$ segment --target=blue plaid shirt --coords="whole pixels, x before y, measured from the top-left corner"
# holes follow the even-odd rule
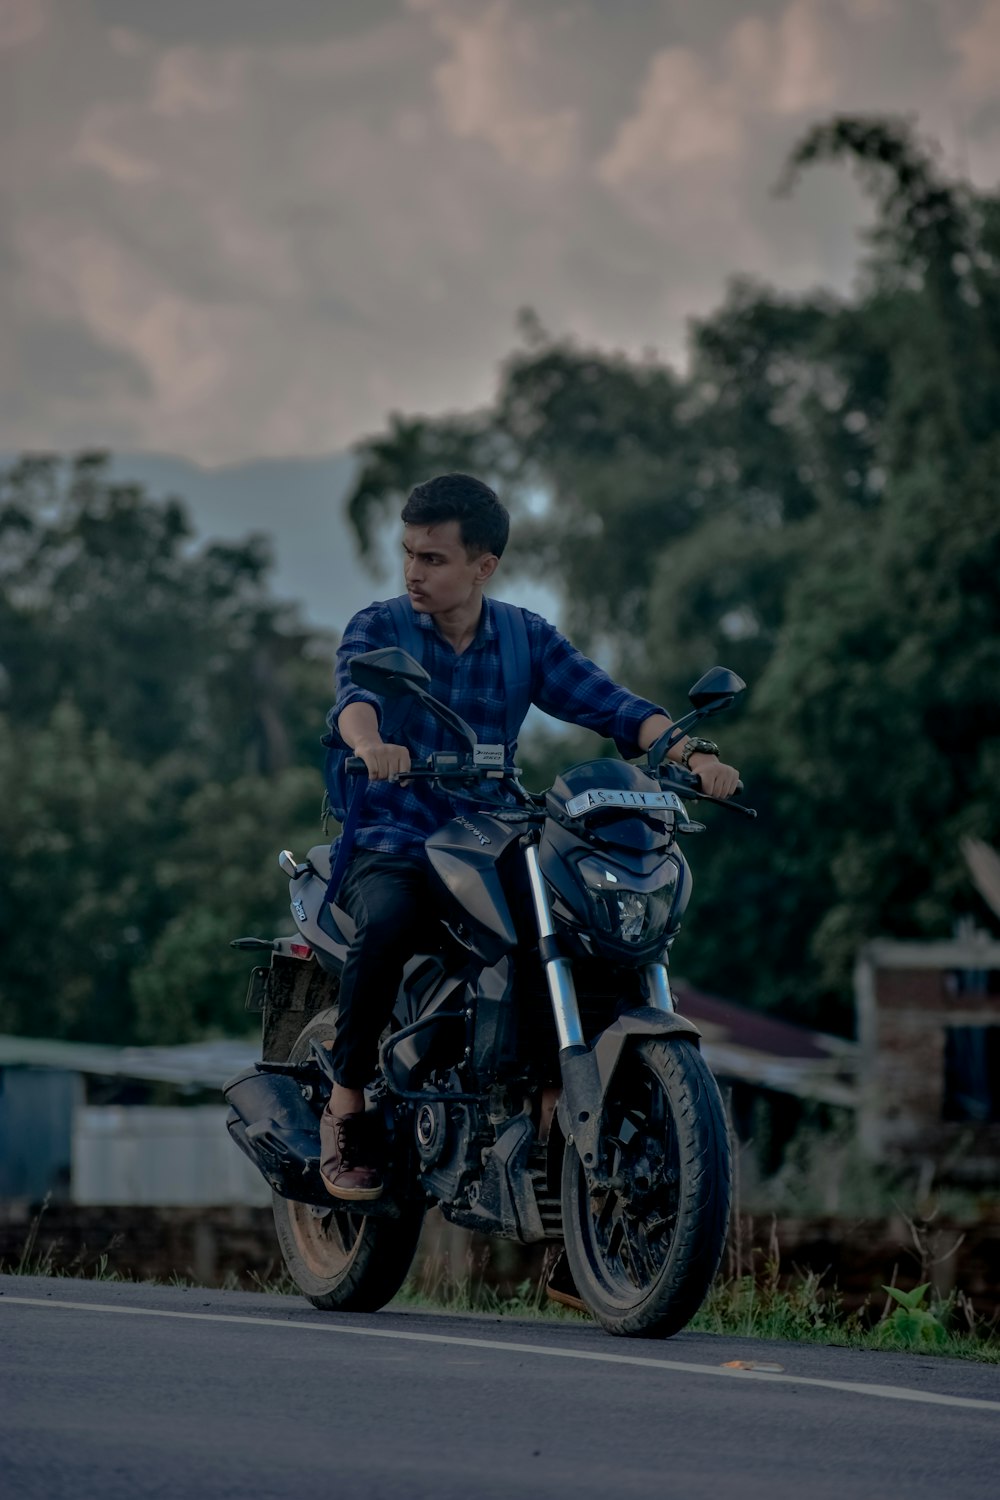
[[[533,666],[531,702],[550,715],[612,738],[624,758],[639,756],[638,729],[649,716],[667,711],[615,684],[608,674],[579,652],[553,625],[537,614],[523,610]],[[502,660],[497,625],[489,599],[485,599],[477,635],[461,655],[438,632],[430,615],[413,611],[417,626],[425,632],[423,663],[431,678],[428,691],[467,721],[484,744],[505,742]],[[368,784],[355,839],[357,848],[410,855],[419,854],[427,837],[452,814],[448,798],[427,781],[408,784],[381,781]],[[381,718],[382,700],[351,682],[348,665],[352,656],[399,643],[387,605],[377,602],[358,612],[349,622],[337,652],[335,720],[351,702],[371,703]],[[455,737],[419,704],[414,704],[397,739],[409,748],[415,763],[436,751],[460,748]],[[506,741],[506,761],[513,764],[516,741]]]

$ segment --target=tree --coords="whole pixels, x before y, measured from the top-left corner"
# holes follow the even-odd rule
[[[102,1041],[177,1040],[240,1024],[245,968],[225,950],[229,938],[249,929],[267,931],[287,919],[274,854],[294,836],[307,843],[321,837],[318,738],[330,693],[330,644],[268,594],[269,551],[264,539],[198,546],[182,502],[153,500],[138,486],[111,483],[104,457],[86,454],[71,464],[52,458],[23,460],[0,478],[0,824],[5,858],[0,875],[0,931],[5,957],[0,979],[0,1029]]]
[[[238,1033],[248,1025],[243,1007],[246,967],[228,955],[228,942],[246,933],[269,936],[289,929],[285,881],[278,871],[276,855],[284,846],[300,850],[325,841],[318,824],[317,778],[314,769],[297,767],[268,778],[246,777],[231,783],[207,782],[184,802],[175,838],[152,862],[149,875],[161,901],[160,921],[131,978],[135,1033],[145,1042],[181,1042],[197,1035]]]
[[[852,949],[869,933],[944,934],[968,898],[959,834],[996,838],[998,750],[995,699],[997,642],[995,433],[1000,429],[1000,199],[947,176],[905,122],[877,117],[841,117],[809,130],[789,159],[783,185],[825,163],[853,164],[877,209],[855,295],[797,297],[737,278],[718,311],[692,325],[690,371],[684,378],[654,361],[611,356],[548,337],[535,320],[503,369],[496,399],[488,411],[420,424],[420,445],[403,448],[391,434],[364,442],[355,520],[379,513],[382,474],[394,474],[395,498],[432,469],[467,466],[498,480],[521,508],[510,563],[560,581],[567,627],[581,643],[599,641],[631,684],[682,712],[687,686],[714,660],[733,666],[752,684],[745,707],[719,733],[767,818],[691,849],[700,889],[677,954],[689,977],[764,1006],[784,1005],[800,1018],[846,1026]]]
[[[995,439],[981,448],[956,487],[932,469],[900,477],[889,486],[878,524],[841,537],[833,553],[814,565],[795,583],[784,634],[760,689],[759,711],[773,714],[781,767],[804,799],[820,829],[840,822],[839,837],[827,840],[835,897],[817,929],[815,947],[829,982],[842,986],[859,942],[884,931],[901,936],[944,935],[969,903],[970,890],[960,854],[961,837],[971,834],[995,843],[1000,835],[1000,604],[995,582],[1000,575],[1000,443]]]
[[[128,973],[141,955],[156,920],[156,893],[150,865],[163,829],[158,803],[162,784],[156,771],[126,757],[105,730],[88,730],[79,709],[65,702],[56,705],[44,725],[19,725],[9,716],[0,717],[0,840],[5,854],[0,875],[0,926],[4,958],[0,974],[0,1030],[107,1041],[132,1039]]]
[[[314,639],[292,608],[275,603],[266,592],[272,553],[265,538],[253,535],[238,545],[215,543],[196,549],[190,520],[181,501],[155,502],[137,485],[112,483],[104,455],[83,455],[70,465],[52,458],[27,459],[0,476],[0,657],[8,711],[20,723],[43,723],[60,697],[74,701],[89,726],[102,726],[118,745],[141,760],[155,760],[168,751],[231,773],[235,755],[242,769],[269,772],[289,764],[302,710],[288,691],[289,668],[301,661]]]

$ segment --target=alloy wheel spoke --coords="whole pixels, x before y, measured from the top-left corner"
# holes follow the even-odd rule
[[[349,1257],[357,1237],[350,1219],[346,1214],[340,1214],[333,1212],[330,1217],[329,1231],[338,1243],[343,1254]]]
[[[620,1199],[618,1193],[610,1192],[605,1197],[595,1220],[595,1227],[600,1235],[614,1220],[617,1214],[620,1214]]]
[[[620,1217],[612,1226],[608,1237],[607,1244],[606,1258],[610,1261],[618,1257],[622,1247],[626,1241],[625,1227]]]

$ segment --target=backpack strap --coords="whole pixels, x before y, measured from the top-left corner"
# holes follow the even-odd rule
[[[385,601],[390,612],[399,646],[417,660],[422,662],[423,654],[422,632],[414,621],[412,607],[409,603],[408,596],[404,594]]]
[[[354,840],[368,783],[366,777],[356,776],[348,779],[348,789],[345,812],[336,854],[324,898],[325,902],[335,902],[341,883],[354,848]],[[407,595],[390,598],[385,602],[389,610],[398,644],[418,661],[423,661],[423,643],[421,630],[416,626]],[[414,699],[401,699],[386,704],[381,715],[381,731],[384,736],[391,737],[399,733],[414,703]],[[329,735],[324,742],[329,742]]]
[[[336,856],[332,864],[331,873],[324,895],[324,903],[332,904],[336,901],[346,869],[354,849],[355,834],[360,815],[366,789],[366,779],[360,776],[352,776],[348,797],[348,803],[338,842]]]
[[[532,701],[533,676],[529,637],[522,609],[503,601],[491,600],[497,624],[506,715],[505,738],[508,743],[515,743]],[[334,902],[353,849],[354,836],[367,786],[366,778],[358,777],[353,780],[336,856],[324,900]],[[422,631],[415,624],[407,595],[386,600],[399,645],[418,661],[423,659]],[[382,733],[393,734],[399,732],[413,703],[411,698],[388,704],[382,719]]]
[[[506,713],[506,737],[508,744],[516,741],[532,700],[533,672],[527,628],[522,609],[503,601],[491,600],[497,623],[501,656],[503,685]]]
[[[506,717],[505,738],[511,743],[516,740],[532,700],[533,672],[527,628],[522,609],[503,601],[490,600],[498,630]],[[424,652],[423,631],[417,626],[406,594],[385,601],[390,612],[399,645],[418,661],[423,661]],[[397,733],[401,728],[414,703],[413,699],[402,699],[388,706],[383,716],[383,732]]]
[[[404,594],[385,601],[390,613],[398,645],[422,664],[424,655],[423,642],[423,633],[415,623],[408,596]],[[415,703],[413,698],[403,698],[386,705],[382,717],[382,732],[384,736],[397,734],[402,728]]]

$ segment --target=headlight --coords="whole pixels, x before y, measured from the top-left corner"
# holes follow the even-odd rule
[[[631,946],[645,945],[663,934],[668,922],[679,872],[672,860],[663,867],[663,884],[650,891],[639,891],[628,888],[620,877],[599,858],[588,857],[580,862],[578,868],[591,901],[598,928],[605,933]]]

